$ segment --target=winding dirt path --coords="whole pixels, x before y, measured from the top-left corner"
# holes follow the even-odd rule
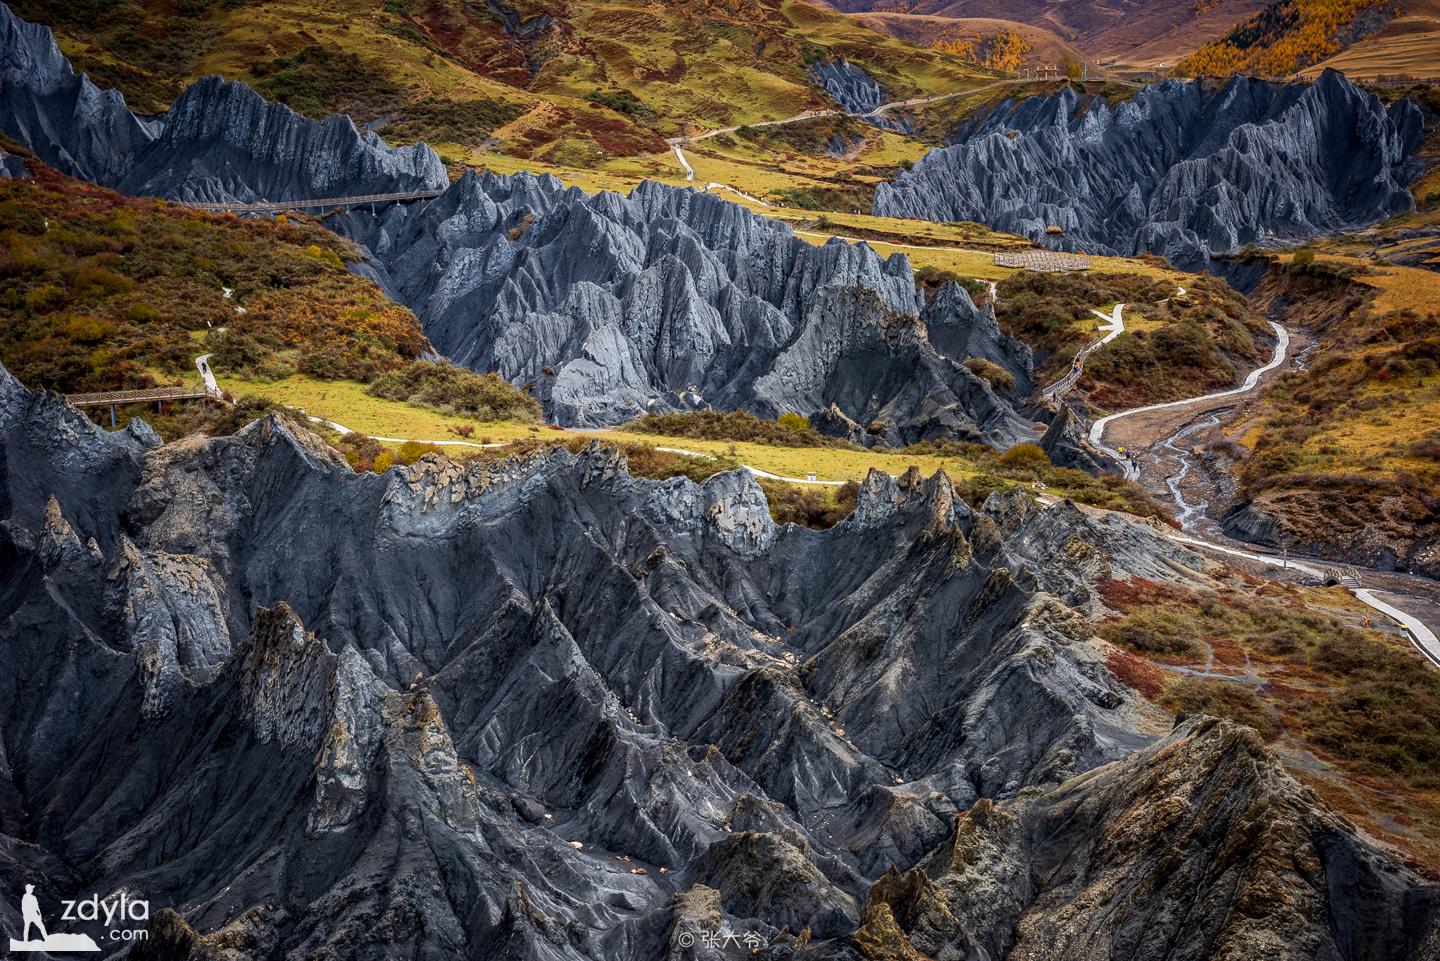
[[[715,129],[698,134],[669,138],[667,143],[674,148],[738,131],[743,128],[765,128],[783,126],[828,116],[850,116],[859,119],[872,119],[897,109],[927,105],[983,92],[1001,87],[1018,85],[1034,82],[1024,78],[1015,78],[994,81],[981,86],[939,95],[890,102],[867,112],[859,113],[850,113],[842,109],[825,109],[808,111],[789,117]]]
[[[1413,611],[1424,610],[1434,623],[1440,623],[1433,615],[1440,610],[1434,598],[1440,591],[1421,578],[1307,557],[1302,559],[1236,546],[1222,535],[1197,536],[1190,522],[1205,515],[1206,503],[1191,504],[1181,490],[1190,466],[1187,455],[1175,444],[1192,432],[1218,423],[1223,410],[1257,389],[1266,378],[1286,364],[1292,339],[1289,330],[1272,321],[1277,346],[1269,363],[1250,372],[1239,387],[1195,397],[1123,411],[1094,421],[1089,434],[1090,444],[1119,463],[1128,479],[1139,480],[1142,472],[1134,450],[1160,447],[1179,459],[1180,472],[1165,476],[1164,481],[1180,511],[1179,522],[1193,533],[1165,532],[1170,539],[1194,548],[1292,570],[1315,580],[1340,582],[1357,599],[1397,625],[1428,662],[1440,669],[1440,642],[1434,628]],[[1146,440],[1137,442],[1134,430],[1129,436],[1131,457],[1103,443],[1110,425],[1134,418]],[[1367,579],[1387,583],[1387,590],[1361,585],[1362,572]],[[1180,421],[1162,415],[1174,412],[1182,413]],[[1206,413],[1213,414],[1209,420],[1200,420]]]
[[[1114,306],[1111,314],[1107,315],[1097,309],[1091,312],[1102,320],[1100,330],[1106,332],[1103,336],[1087,345],[1078,352],[1065,376],[1042,392],[1047,400],[1054,401],[1072,389],[1083,375],[1085,361],[1092,353],[1108,344],[1125,331],[1123,312],[1127,304],[1121,303]]]
[[[1254,391],[1266,375],[1282,366],[1286,361],[1291,338],[1289,330],[1271,320],[1271,326],[1277,338],[1277,345],[1271,360],[1264,366],[1250,372],[1240,387],[1191,398],[1140,407],[1103,417],[1092,424],[1089,436],[1090,443],[1121,466],[1127,479],[1136,480],[1140,475],[1139,467],[1132,460],[1104,443],[1104,436],[1108,427],[1118,421],[1161,411],[1206,409]]]

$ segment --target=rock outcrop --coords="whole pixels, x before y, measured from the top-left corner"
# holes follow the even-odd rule
[[[455,362],[532,386],[550,417],[565,425],[606,426],[648,412],[708,407],[747,410],[769,418],[788,411],[816,417],[835,407],[872,441],[902,443],[937,437],[960,437],[1003,447],[1035,435],[1009,403],[963,365],[970,356],[986,356],[1010,370],[1022,390],[1032,381],[1029,350],[1000,332],[989,309],[979,310],[964,290],[952,284],[926,305],[904,256],[882,259],[868,246],[834,240],[818,248],[796,237],[790,228],[711,195],[646,182],[627,197],[608,192],[591,196],[546,177],[467,174],[433,203],[331,217],[331,225],[371,253],[370,273],[396,298],[416,311],[435,347]]]
[[[1167,80],[1114,105],[1100,97],[1085,102],[1070,88],[1050,97],[1011,102],[966,124],[950,146],[933,152],[908,172],[876,190],[875,214],[942,221],[973,220],[1063,249],[1125,255],[1151,251],[1188,267],[1253,243],[1294,240],[1368,224],[1414,207],[1407,185],[1424,123],[1418,106],[1405,99],[1388,108],[1335,72],[1327,72],[1312,84],[1281,85],[1236,77],[1219,91],[1202,83]]]
[[[993,538],[977,548],[966,533],[994,523],[966,508],[943,477],[870,478],[852,517],[828,533],[774,525],[754,480],[738,472],[702,484],[633,480],[613,451],[555,452],[465,469],[434,459],[382,476],[356,475],[325,446],[272,417],[229,437],[156,448],[144,429],[107,433],[51,396],[29,394],[6,374],[0,380],[4,556],[0,651],[18,679],[3,707],[5,832],[84,869],[84,884],[129,885],[206,933],[224,931],[309,956],[353,957],[372,939],[414,956],[658,957],[671,896],[695,884],[718,890],[721,908],[771,932],[787,924],[840,934],[854,921],[864,881],[940,842],[950,813],[1032,783],[1053,783],[1110,758],[1134,738],[1129,702],[1069,619]],[[782,908],[767,891],[812,891]],[[1013,711],[1025,714],[1025,737],[1013,737]]]
[[[337,115],[321,123],[302,117],[283,105],[269,103],[245,85],[209,77],[189,87],[164,115],[148,120],[133,116],[116,90],[101,91],[84,75],[76,74],[46,27],[22,21],[0,3],[0,128],[51,166],[73,176],[130,193],[190,201],[224,202],[277,201],[444,189],[449,179],[436,153],[425,145],[390,148],[374,132],[360,133],[349,118]]]
[[[869,114],[885,103],[887,98],[883,87],[861,67],[846,60],[824,60],[811,68],[811,73],[815,80],[848,114]]]
[[[1166,739],[1127,759],[1009,804],[981,801],[955,821],[951,837],[908,874],[892,873],[870,888],[859,944],[888,942],[901,948],[893,957],[1069,959],[1098,956],[1153,961],[1176,958],[1261,957],[1302,961],[1329,957],[1368,961],[1429,958],[1440,945],[1440,890],[1356,839],[1344,821],[1319,807],[1313,794],[1288,777],[1249,729],[1205,717],[1185,721]]]
[[[210,76],[188,87],[165,115],[157,136],[134,160],[116,187],[124,193],[206,202],[285,200],[440,190],[449,184],[445,169],[435,152],[423,144],[391,148],[374,131],[360,132],[349,117],[337,114],[320,123],[302,117],[283,104],[269,103],[246,85]]]
[[[58,46],[49,27],[20,20],[5,3],[0,3],[0,130],[35,153],[44,163],[74,177],[109,185],[122,178],[134,156],[153,140],[156,124],[138,119],[130,112],[118,91],[98,89],[84,74],[76,74]]]
[[[51,395],[31,394],[0,369],[0,651],[9,678],[0,716],[0,882],[40,884],[46,899],[125,890],[150,902],[152,938],[143,957],[372,958],[691,959],[699,939],[727,930],[783,957],[854,957],[855,946],[885,938],[949,958],[979,944],[994,957],[1028,957],[1010,944],[1074,945],[1089,937],[1125,942],[1158,915],[1190,934],[1250,947],[1249,931],[1285,933],[1297,946],[1352,945],[1334,956],[1396,961],[1433,925],[1435,892],[1362,843],[1278,773],[1260,748],[1228,728],[1192,727],[1148,750],[1154,717],[1111,678],[1084,615],[1102,578],[1168,577],[1204,562],[1140,525],[995,494],[977,512],[958,499],[946,477],[870,475],[849,518],[827,532],[773,524],[758,485],[746,472],[660,482],[631,478],[620,456],[599,446],[462,466],[432,456],[384,475],[357,475],[319,440],[274,415],[227,437],[159,446],[143,426],[107,433]],[[1354,919],[1382,919],[1367,939]],[[1071,911],[1092,898],[1114,910]]]
[[[1062,403],[1057,406],[1046,431],[1040,441],[1040,445],[1052,462],[1059,466],[1081,470],[1094,474],[1115,470],[1114,466],[1096,455],[1088,442],[1086,427],[1080,418],[1067,404]]]
[[[30,174],[23,157],[17,155],[0,148],[0,178],[9,179],[27,179]]]

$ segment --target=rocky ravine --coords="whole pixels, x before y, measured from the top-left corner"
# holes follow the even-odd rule
[[[823,429],[865,442],[906,443],[945,435],[1006,447],[1035,437],[1032,426],[963,363],[972,356],[992,358],[1015,376],[1020,397],[1033,386],[1029,348],[1000,332],[992,309],[978,309],[963,288],[950,284],[927,304],[903,254],[882,260],[869,246],[834,240],[820,248],[804,242],[787,226],[710,195],[645,182],[628,196],[566,189],[552,177],[464,175],[443,196],[426,205],[397,205],[376,213],[353,211],[330,224],[371,253],[370,272],[397,299],[415,309],[436,348],[459,364],[498,372],[514,384],[531,383],[550,417],[565,425],[598,426],[622,422],[642,413],[696,408],[745,409],[770,418],[791,410],[813,418]]]
[[[226,202],[273,201],[441,189],[449,182],[443,164],[428,146],[390,148],[373,131],[362,135],[348,117],[336,115],[321,123],[304,118],[283,105],[268,103],[250,87],[211,76],[189,87],[164,115],[147,119],[134,117],[117,90],[100,90],[86,76],[75,73],[47,27],[22,21],[0,2],[0,129],[60,171],[128,193],[188,201]]]
[[[1212,254],[1232,252],[1248,244],[1296,240],[1371,223],[1414,207],[1408,186],[1423,128],[1421,109],[1406,99],[1389,108],[1333,71],[1313,83],[1281,85],[1239,77],[1217,91],[1200,82],[1166,80],[1115,106],[1098,97],[1082,105],[1080,95],[1068,88],[1051,97],[1009,102],[958,131],[954,145],[935,151],[877,192],[873,211],[880,215],[941,221],[974,220],[1064,249],[1124,255],[1146,252],[1164,255],[1183,268],[1202,266]]]
[[[1114,943],[1135,958],[1173,958],[1175,944],[1251,956],[1417,959],[1436,941],[1437,892],[1356,838],[1232,726],[1192,723],[1150,746],[1151,717],[1108,675],[1084,617],[1099,577],[1184,578],[1202,562],[1139,526],[996,496],[978,514],[959,501],[945,478],[870,476],[852,516],[827,533],[773,525],[757,485],[742,471],[695,483],[634,480],[615,453],[598,448],[461,468],[433,458],[382,476],[354,474],[319,441],[271,417],[226,438],[161,445],[143,424],[109,434],[50,395],[30,394],[6,374],[0,377],[0,659],[0,884],[37,883],[43,901],[123,889],[153,904],[149,958],[409,958],[642,959],[728,956],[688,944],[721,924],[770,940],[769,958],[1072,957],[1078,943]],[[0,920],[18,932],[14,900],[3,900]]]

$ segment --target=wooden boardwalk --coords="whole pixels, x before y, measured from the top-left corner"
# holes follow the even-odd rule
[[[251,202],[179,202],[179,206],[215,212],[258,213],[279,213],[291,210],[357,206],[366,204],[425,199],[439,197],[445,190],[424,190],[411,192],[300,200]]]
[[[187,401],[209,399],[228,404],[218,390],[213,392],[204,387],[180,386],[176,387],[160,387],[144,389],[71,394],[64,397],[68,404],[76,408],[110,407],[110,424],[113,430],[117,423],[117,408],[122,406],[153,402],[162,413],[166,402]]]
[[[66,395],[65,399],[70,405],[78,408],[93,407],[116,406],[141,403],[163,403],[169,401],[189,400],[206,398],[214,396],[203,387],[179,386],[181,387],[162,387],[133,390],[86,393]]]

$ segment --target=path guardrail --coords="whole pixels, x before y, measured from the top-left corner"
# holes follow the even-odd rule
[[[176,202],[181,206],[193,209],[217,212],[280,212],[312,208],[345,207],[384,202],[431,199],[445,193],[443,189],[383,194],[375,194],[344,197],[255,202]]]
[[[78,408],[133,404],[138,403],[162,403],[167,401],[199,399],[214,396],[203,387],[180,386],[130,390],[71,394],[64,397],[71,406]]]

